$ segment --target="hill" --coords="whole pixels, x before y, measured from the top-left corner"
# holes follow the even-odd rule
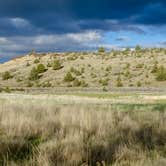
[[[45,54],[33,53],[29,54],[22,57],[18,57],[0,65],[0,86],[4,87],[8,86],[9,87],[99,87],[103,88],[118,87],[164,87],[166,84],[166,49],[156,48],[150,49],[141,49],[132,51],[128,49],[122,51],[118,51],[104,52],[103,50],[98,52],[79,52],[57,53],[43,53]]]

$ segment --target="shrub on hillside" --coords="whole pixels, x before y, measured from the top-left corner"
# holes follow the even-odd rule
[[[78,70],[73,67],[71,67],[70,72],[74,73],[76,76],[80,76],[82,73]]]
[[[82,75],[85,71],[85,68],[83,66],[81,69],[81,70]]]
[[[73,82],[73,86],[75,87],[79,87],[81,85],[81,81],[80,81],[76,78]]]
[[[11,93],[11,89],[8,87],[7,87],[3,89],[5,91],[3,92],[10,93]]]
[[[107,78],[105,79],[100,79],[99,82],[101,84],[104,86],[107,86],[108,84],[109,79]]]
[[[156,73],[158,70],[158,66],[156,62],[152,68],[151,73]]]
[[[136,68],[143,68],[144,66],[144,64],[142,63],[138,64],[137,63]]]
[[[142,50],[140,46],[138,44],[135,48],[136,51],[141,51]]]
[[[107,92],[109,90],[104,86],[102,90],[105,92]]]
[[[31,65],[30,64],[28,61],[26,65],[27,67]]]
[[[122,52],[123,55],[128,55],[126,54],[130,53],[130,48],[127,48],[123,51]]]
[[[140,81],[137,82],[137,87],[141,87],[142,85]]]
[[[127,70],[124,74],[125,77],[131,77],[131,74],[129,70]]]
[[[117,79],[117,82],[116,86],[118,87],[122,87],[123,85],[120,75]]]
[[[67,60],[72,61],[76,60],[78,57],[76,54],[72,54],[71,56],[70,54],[68,58],[67,56]]]
[[[118,55],[118,51],[112,51],[112,57],[114,57],[114,58]]]
[[[81,80],[81,87],[88,87],[88,83],[87,83],[83,80]]]
[[[13,76],[9,73],[11,72],[7,71],[2,74],[2,78],[3,80],[7,80],[13,78]]]
[[[49,61],[47,64],[47,67],[52,67],[51,63]]]
[[[33,67],[30,73],[29,80],[34,81],[39,79],[39,74],[36,68],[34,67]]]
[[[99,53],[105,53],[105,48],[103,47],[99,47],[98,50]]]
[[[94,78],[98,77],[97,76],[95,73],[91,73],[91,77]]]
[[[159,81],[166,81],[166,68],[163,67],[165,66],[160,66],[157,71],[156,74],[156,80]]]
[[[53,69],[54,70],[58,70],[62,68],[63,68],[63,67],[60,61],[59,60],[55,60],[52,65]]]
[[[42,85],[42,87],[51,87],[52,85],[48,80],[46,83],[45,81]]]
[[[37,67],[37,72],[40,73],[44,73],[46,70],[45,66],[43,64],[39,64]]]
[[[39,59],[35,59],[34,62],[35,64],[40,62],[40,60]]]
[[[110,65],[106,67],[106,71],[111,71],[112,70],[112,66]]]
[[[84,60],[84,56],[80,56],[80,59],[83,60]]]
[[[26,83],[26,87],[32,87],[33,85],[33,83],[29,81]]]
[[[19,77],[15,80],[18,82],[22,82],[23,80],[23,78]]]
[[[75,79],[69,71],[64,77],[64,81],[67,82],[71,82]]]
[[[131,63],[126,63],[126,67],[125,65],[124,69],[129,69],[131,65],[129,64]]]

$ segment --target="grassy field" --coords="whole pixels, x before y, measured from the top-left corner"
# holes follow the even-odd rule
[[[60,94],[42,94],[38,95],[26,94],[11,94],[1,93],[0,98],[0,165],[23,166],[88,166],[146,166],[166,166],[166,96],[162,95],[142,94],[109,94],[105,92],[92,94],[86,93],[72,93],[64,95]]]

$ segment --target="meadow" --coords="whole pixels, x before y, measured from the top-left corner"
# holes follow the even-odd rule
[[[0,165],[5,166],[73,166],[152,166],[166,166],[166,96],[162,95],[128,94],[110,94],[104,93],[90,95],[86,93],[68,94],[64,95],[60,94],[43,94],[33,95],[31,94],[1,93],[0,98]]]

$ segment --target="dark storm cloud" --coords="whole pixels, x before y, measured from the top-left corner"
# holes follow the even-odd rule
[[[158,13],[166,4],[166,0],[123,0],[125,1],[119,0],[44,0],[11,0],[1,0],[0,5],[0,7],[1,15],[10,16],[14,16],[18,17],[21,15],[24,17],[32,17],[33,15],[40,14],[44,15],[45,13],[54,12],[64,14],[70,14],[80,19],[85,19],[89,18],[96,19],[109,19],[107,18],[114,19],[125,19],[128,17],[139,14],[142,10],[143,9],[152,4],[152,5],[159,4],[162,6],[157,9]]]
[[[146,6],[142,9],[141,13],[137,14],[138,15],[133,16],[133,21],[136,22],[147,25],[162,25],[166,24],[166,0],[165,3],[159,3],[161,2],[155,3],[151,3]]]
[[[88,1],[88,0],[81,1],[77,1],[73,0],[73,11],[77,14],[78,18],[85,19],[90,18],[95,19],[93,18],[100,19],[114,19],[123,21],[131,23],[135,23],[140,24],[138,23],[151,24],[159,24],[157,23],[165,24],[166,22],[166,1],[164,0],[92,0]]]
[[[0,18],[0,36],[14,36],[18,35],[23,36],[21,35],[25,36],[37,34],[39,34],[43,31],[41,30],[43,29],[36,27],[26,20],[25,20],[21,18],[8,18],[4,17],[6,18]]]
[[[10,35],[14,34],[23,35],[27,35],[41,33],[58,33],[75,32],[79,32],[83,30],[92,29],[117,31],[122,30],[128,30],[135,31],[139,33],[144,32],[138,27],[132,25],[144,24],[151,25],[162,24],[162,25],[166,23],[166,0],[124,0],[126,1],[118,0],[56,0],[11,0],[0,0],[0,18],[3,19],[0,25],[0,35]],[[20,18],[24,19],[29,22],[28,29],[13,26],[8,19],[4,20],[6,18]],[[118,22],[109,22],[106,20],[115,20]]]
[[[79,25],[81,28],[82,29],[93,29],[107,31],[115,31],[113,32],[120,31],[131,31],[139,33],[145,33],[139,26],[135,25],[131,25],[127,23],[123,22],[121,22],[118,20],[81,20],[80,22],[79,20]]]

